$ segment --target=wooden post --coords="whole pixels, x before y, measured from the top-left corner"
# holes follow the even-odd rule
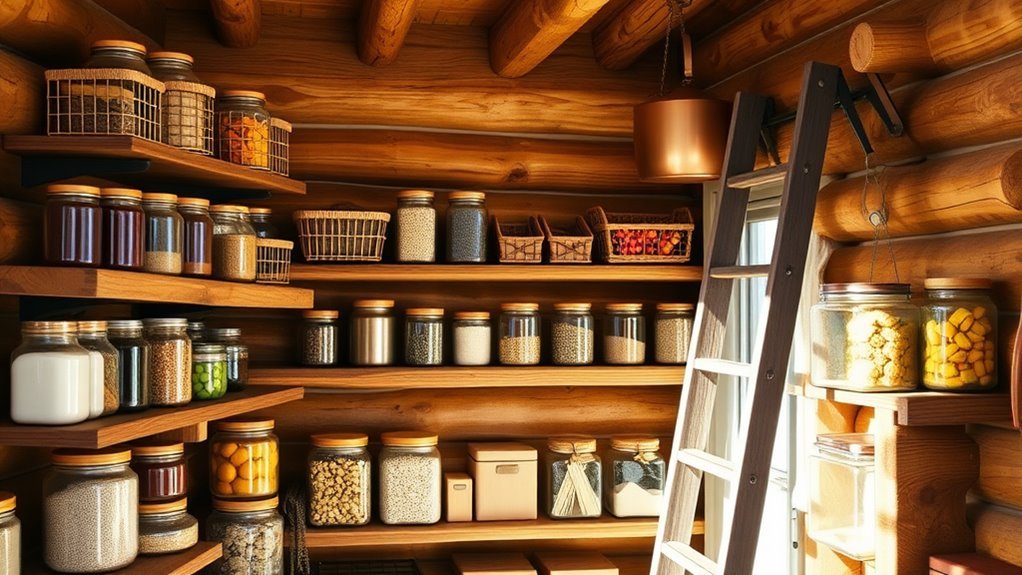
[[[213,14],[219,41],[225,46],[233,48],[249,48],[256,45],[259,39],[261,31],[261,11],[260,0],[210,0],[210,4]]]
[[[43,124],[45,99],[44,80],[42,68],[6,50],[0,49],[0,83],[0,108],[3,112],[0,116],[0,134],[24,134],[37,133]]]
[[[510,78],[523,76],[537,66],[602,8],[609,0],[522,0],[511,5],[491,30],[489,47],[491,67],[499,75]]]
[[[933,60],[925,33],[925,23],[915,20],[904,22],[862,22],[855,27],[849,42],[850,59],[855,70],[862,72],[888,72],[915,71],[927,73],[933,73],[939,70]]]
[[[395,61],[416,15],[420,0],[366,0],[362,5],[358,30],[358,57],[363,63],[374,66],[385,65]]]
[[[597,60],[605,69],[620,70],[628,68],[651,46],[664,40],[670,11],[665,0],[632,0],[612,18],[601,24],[593,33],[593,47]],[[685,17],[697,14],[712,4],[712,0],[693,0],[692,4],[685,10]]]

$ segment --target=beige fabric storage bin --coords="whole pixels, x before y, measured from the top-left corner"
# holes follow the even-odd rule
[[[445,514],[447,522],[471,522],[473,518],[473,480],[468,474],[457,472],[444,473]]]
[[[600,554],[592,552],[553,552],[547,551],[535,553],[535,562],[540,575],[619,575],[619,569],[607,558]]]
[[[538,497],[538,454],[536,449],[528,445],[517,443],[469,443],[469,472],[474,479],[475,519],[480,521],[537,519]]]
[[[453,560],[459,575],[537,575],[536,570],[524,555],[517,553],[490,553],[486,554],[455,554]]]

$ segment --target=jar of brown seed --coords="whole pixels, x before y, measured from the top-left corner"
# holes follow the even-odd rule
[[[144,319],[145,336],[149,346],[149,377],[150,387],[149,392],[150,404],[154,406],[173,406],[188,404],[192,398],[191,373],[191,342],[187,334],[187,320],[182,318]]]
[[[498,350],[500,363],[507,365],[539,365],[541,350],[539,307],[538,303],[506,303],[501,305],[501,311]]]
[[[256,232],[247,219],[248,207],[235,205],[217,205],[209,209],[214,222],[213,239],[213,273],[216,278],[233,281],[254,282],[256,273]]]
[[[307,310],[302,312],[303,320],[299,329],[299,337],[300,363],[309,366],[330,366],[338,363],[338,351],[339,331],[338,324],[339,312],[335,310]]]
[[[370,521],[371,458],[367,450],[368,436],[360,433],[317,434],[311,437],[313,448],[308,458],[309,474],[309,522],[314,526],[366,525]]]
[[[552,362],[557,365],[587,365],[593,363],[594,355],[594,336],[593,317],[591,313],[592,303],[559,303],[554,305],[555,312],[552,322]]]
[[[397,242],[396,259],[400,262],[434,262],[436,242],[436,211],[434,207],[434,192],[423,190],[405,190],[398,193],[397,197],[398,205],[396,214]]]

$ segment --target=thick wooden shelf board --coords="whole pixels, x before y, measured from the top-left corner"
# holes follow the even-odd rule
[[[448,389],[467,388],[534,387],[665,386],[681,386],[685,375],[685,367],[652,365],[630,366],[543,366],[531,367],[494,365],[477,367],[386,367],[364,368],[351,367],[319,368],[283,367],[250,369],[249,382],[254,385],[291,385],[315,388],[385,390],[391,389],[430,388]]]
[[[304,389],[297,387],[257,387],[238,392],[230,393],[222,399],[207,401],[194,401],[186,406],[178,407],[151,408],[141,412],[109,416],[67,426],[18,425],[8,420],[0,422],[0,445],[48,447],[101,448],[205,422],[227,418],[301,399],[304,395]]]
[[[655,265],[543,264],[471,264],[467,265],[429,264],[293,264],[291,272],[291,281],[313,281],[468,282],[700,282],[704,276],[702,266],[678,265]]]
[[[607,559],[611,561],[619,570],[620,575],[649,575],[652,557],[650,552],[646,554],[607,555]],[[421,575],[457,575],[458,572],[451,559],[417,559],[416,564]]]
[[[72,268],[33,266],[0,266],[0,294],[27,296],[106,299],[139,302],[204,305],[208,306],[254,308],[306,309],[313,307],[313,290],[287,286],[265,285],[190,278],[138,272],[87,268]]]
[[[24,156],[47,156],[73,158],[112,159],[146,159],[152,163],[146,171],[133,174],[118,174],[117,178],[132,182],[165,184],[176,183],[184,185],[237,190],[262,190],[282,194],[306,194],[306,186],[303,182],[278,175],[234,164],[211,157],[188,152],[163,144],[128,135],[76,136],[5,135],[3,139],[4,149],[13,154]]]
[[[218,543],[200,541],[192,548],[179,553],[155,556],[139,556],[130,566],[109,573],[109,575],[191,575],[199,572],[204,568],[222,556],[222,545]],[[57,573],[40,564],[25,565],[24,574],[29,575],[45,575]]]

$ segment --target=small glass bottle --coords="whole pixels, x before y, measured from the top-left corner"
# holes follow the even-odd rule
[[[371,510],[371,458],[367,450],[368,436],[360,433],[314,434],[311,439],[313,448],[308,457],[309,477],[309,505],[308,516],[311,526],[365,525],[369,522]]]
[[[447,236],[446,259],[447,263],[485,263],[487,258],[488,223],[489,218],[485,203],[485,193],[463,191],[450,193],[447,214]]]
[[[240,391],[246,389],[248,384],[249,360],[249,347],[241,341],[242,333],[241,328],[213,328],[207,330],[207,339],[212,342],[221,343],[224,347],[226,352],[227,370],[227,391]]]
[[[263,207],[249,207],[249,217],[251,225],[255,231],[257,238],[266,239],[273,239],[278,238],[278,230],[276,226],[272,221],[272,209]]]
[[[131,412],[143,410],[149,407],[149,345],[143,336],[143,322],[139,320],[110,320],[108,324],[108,339],[118,352],[118,367],[120,412]]]
[[[405,334],[405,364],[412,366],[437,366],[443,364],[443,332],[444,310],[440,308],[413,308],[406,311]]]
[[[614,436],[611,440],[611,449],[605,469],[605,503],[609,512],[617,517],[659,517],[663,503],[663,494],[666,477],[666,465],[659,452],[660,441],[657,437],[635,435],[633,436]]]
[[[137,271],[144,269],[145,217],[141,202],[142,192],[134,189],[118,188],[104,188],[100,190],[103,219],[102,227],[103,233],[102,263],[104,267]]]
[[[192,398],[192,387],[191,383],[192,363],[191,342],[187,335],[187,320],[179,318],[144,319],[145,337],[149,347],[149,400],[151,406],[174,406],[188,404]]]
[[[178,500],[187,495],[187,476],[183,443],[147,442],[133,445],[131,466],[139,478],[139,501],[149,503],[160,503]]]
[[[388,525],[411,524],[432,524],[438,522],[441,516],[441,457],[437,447],[438,435],[427,432],[410,431],[406,432],[388,432],[381,435],[382,448],[379,455],[379,509],[381,522]]]
[[[102,210],[100,204],[100,189],[92,186],[61,184],[48,186],[44,215],[44,255],[46,263],[54,265],[89,267],[100,267],[102,260]]]
[[[594,334],[593,317],[591,313],[591,303],[559,303],[554,305],[555,312],[552,322],[552,362],[557,365],[587,365],[593,363],[594,357]]]
[[[478,366],[489,365],[491,358],[491,341],[492,343],[490,312],[455,312],[452,328],[454,364],[462,366]]]
[[[21,525],[19,519],[15,516],[16,498],[14,494],[9,492],[0,492],[0,575],[19,575],[21,571],[20,563],[21,547]]]
[[[990,296],[992,283],[989,279],[973,278],[927,278],[924,283],[929,301],[922,307],[923,383],[929,389],[944,391],[969,391],[990,389],[997,386],[998,310]]]
[[[301,313],[303,318],[299,330],[299,338],[300,360],[301,364],[309,366],[329,366],[338,364],[339,334],[338,324],[339,312],[335,310],[308,310]]]
[[[120,389],[118,351],[110,342],[107,337],[107,321],[79,321],[78,326],[78,341],[81,346],[93,353],[100,354],[102,366],[102,377],[99,382],[93,382],[93,404],[91,408],[92,416],[102,416],[111,415],[119,409],[120,401]]]
[[[178,198],[178,210],[183,220],[183,256],[182,271],[183,275],[197,277],[207,277],[212,275],[213,269],[213,232],[214,224],[209,211],[210,200],[202,198]]]
[[[434,196],[433,192],[424,190],[405,190],[397,193],[397,209],[396,213],[397,241],[396,259],[400,262],[436,262],[436,211],[433,204]]]
[[[213,272],[216,278],[233,281],[250,282],[255,281],[257,256],[256,241],[256,232],[247,220],[248,207],[234,205],[216,205],[209,210],[215,223],[213,233]]]
[[[198,541],[198,520],[187,512],[187,498],[181,498],[173,501],[162,503],[139,503],[139,555],[158,555],[181,552],[194,546]]]
[[[144,267],[146,272],[176,275],[182,273],[184,246],[184,221],[177,208],[177,196],[173,194],[155,193],[144,193],[142,199],[142,205],[145,212],[146,220]]]
[[[207,572],[221,574],[284,575],[283,543],[284,539],[284,519],[277,510],[278,498],[274,497],[244,501],[213,498],[213,510],[206,522],[206,535],[209,540],[223,544],[223,555],[210,565]]]
[[[536,365],[540,363],[541,348],[539,307],[538,303],[506,303],[501,305],[500,329],[498,346],[500,363],[506,365]]]
[[[604,332],[604,361],[609,364],[619,365],[624,364],[641,364],[645,361],[646,351],[646,328],[641,303],[614,303],[606,305],[606,312]]]
[[[217,132],[218,136],[217,145],[218,157],[222,160],[256,169],[269,170],[269,115],[265,107],[265,95],[259,92],[240,90],[227,90],[216,100]]]
[[[358,366],[387,366],[393,363],[395,320],[393,313],[394,300],[359,300],[354,302],[351,323],[350,346],[350,362]]]
[[[217,424],[217,432],[210,441],[211,456],[210,475],[210,485],[212,493],[216,498],[235,499],[247,499],[277,495],[278,489],[279,467],[279,440],[273,432],[274,424],[273,419],[253,418],[240,418],[222,421]]]
[[[197,343],[192,345],[191,388],[192,397],[197,400],[221,399],[226,393],[228,388],[227,377],[227,355],[224,345],[217,343],[210,343]]]
[[[694,305],[686,303],[659,303],[657,307],[657,312],[655,320],[655,352],[656,362],[662,364],[680,365],[687,362],[690,341],[694,320]]]
[[[22,342],[12,353],[10,378],[11,394],[11,419],[17,424],[58,425],[67,425],[81,422],[89,418],[92,404],[92,358],[89,351],[82,347],[76,339],[77,325],[73,322],[28,321],[21,324]]]
[[[549,472],[547,488],[547,513],[553,519],[598,517],[602,514],[601,491],[601,460],[596,454],[597,444],[594,438],[582,436],[562,436],[549,438],[547,461]]]

